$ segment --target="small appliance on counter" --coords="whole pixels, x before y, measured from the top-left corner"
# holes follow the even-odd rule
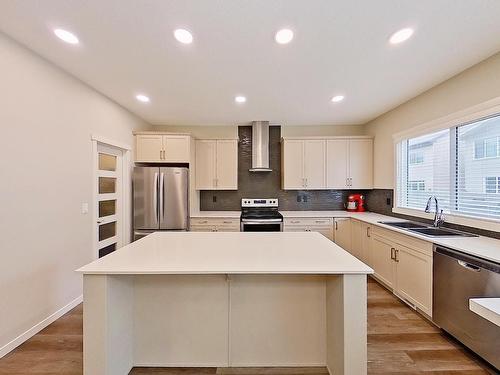
[[[365,210],[364,204],[365,199],[364,195],[360,194],[352,194],[348,196],[347,204],[346,207],[347,211],[354,212],[364,212]]]

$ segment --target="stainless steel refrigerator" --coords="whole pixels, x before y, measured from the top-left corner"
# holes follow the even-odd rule
[[[189,187],[188,178],[189,174],[187,168],[175,167],[135,167],[133,174],[133,215],[134,241],[153,232],[163,230],[188,230],[188,194]]]

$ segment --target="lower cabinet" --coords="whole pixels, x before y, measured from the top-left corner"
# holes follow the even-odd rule
[[[236,218],[200,218],[191,218],[190,223],[190,231],[203,232],[240,232],[240,220]]]
[[[374,270],[374,276],[388,287],[393,289],[394,294],[409,304],[419,309],[432,318],[432,243],[380,228],[374,228],[371,236],[370,255],[371,266]]]
[[[318,232],[322,234],[329,239],[333,241],[334,237],[333,226],[333,218],[284,218],[284,232],[305,232],[309,231],[314,232]]]
[[[362,261],[367,264],[371,266],[370,253],[371,237],[371,225],[364,222],[359,221],[355,219],[351,219],[351,254],[355,256]]]
[[[351,240],[352,242],[351,233],[351,218],[334,218],[334,235],[335,243],[341,247],[346,251],[351,252]]]

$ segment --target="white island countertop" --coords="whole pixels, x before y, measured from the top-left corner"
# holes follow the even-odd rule
[[[500,327],[500,298],[473,298],[469,300],[469,306],[470,310]]]
[[[372,274],[373,270],[324,236],[314,232],[156,232],[124,247],[77,270],[84,274]]]

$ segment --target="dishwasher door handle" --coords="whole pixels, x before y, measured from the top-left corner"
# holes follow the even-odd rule
[[[481,270],[481,268],[468,263],[460,260],[457,260],[458,264],[463,267],[471,271],[476,272],[480,272]]]

